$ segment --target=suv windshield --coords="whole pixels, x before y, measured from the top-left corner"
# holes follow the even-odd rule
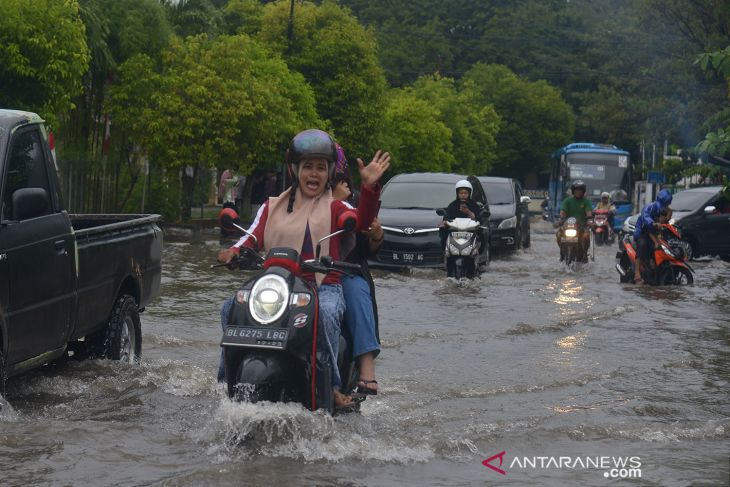
[[[673,199],[670,208],[674,211],[694,211],[709,200],[716,193],[691,191],[682,191],[673,195]]]
[[[432,209],[444,208],[456,198],[454,183],[442,182],[390,182],[384,190],[381,196],[381,208]]]
[[[482,185],[485,191],[489,205],[505,205],[514,203],[514,192],[511,184],[507,183],[491,182],[482,182]]]

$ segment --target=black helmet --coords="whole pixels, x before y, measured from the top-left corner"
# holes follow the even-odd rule
[[[571,185],[571,192],[575,193],[574,192],[579,189],[583,190],[584,194],[586,191],[586,184],[581,180],[575,180]]]
[[[321,130],[315,129],[308,129],[297,134],[291,141],[286,154],[286,160],[292,181],[296,181],[298,176],[298,164],[302,159],[309,158],[322,158],[327,160],[329,169],[329,180],[333,180],[335,169],[335,163],[337,159],[337,152],[335,143],[329,134]]]
[[[307,129],[297,134],[291,141],[286,154],[286,160],[289,174],[292,181],[292,190],[290,193],[287,212],[292,214],[298,183],[298,166],[300,161],[307,158],[322,158],[326,160],[328,164],[328,185],[333,181],[335,174],[336,163],[338,156],[335,143],[329,134],[321,130],[315,129]]]

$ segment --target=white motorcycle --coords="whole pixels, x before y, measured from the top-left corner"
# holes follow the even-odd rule
[[[447,276],[457,279],[465,278],[472,279],[479,276],[478,268],[480,248],[482,244],[481,239],[481,224],[477,221],[467,218],[456,218],[453,220],[445,222],[449,233],[445,247],[445,259],[447,272]]]

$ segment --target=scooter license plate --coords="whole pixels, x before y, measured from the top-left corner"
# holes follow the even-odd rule
[[[288,334],[288,329],[282,329],[252,328],[248,327],[229,327],[225,330],[221,345],[247,345],[259,347],[276,348],[284,348]]]

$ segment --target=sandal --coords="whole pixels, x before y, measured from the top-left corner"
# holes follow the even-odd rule
[[[642,285],[645,284],[645,280],[644,282],[643,278],[637,278],[639,279],[634,279],[634,284],[638,285]]]
[[[356,392],[361,394],[368,395],[378,395],[377,380],[360,380],[357,387]],[[375,384],[377,387],[368,387],[368,384]]]

